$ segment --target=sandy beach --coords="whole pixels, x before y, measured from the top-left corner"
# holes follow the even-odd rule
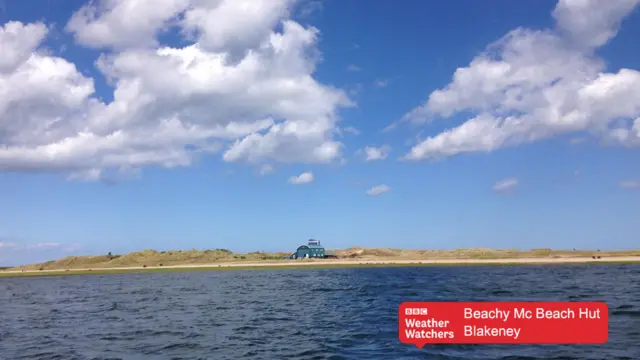
[[[10,270],[0,271],[0,275],[10,276],[12,274],[46,274],[72,272],[89,272],[94,271],[98,273],[140,271],[167,270],[172,269],[177,271],[181,269],[209,269],[213,270],[221,268],[263,268],[275,267],[282,268],[343,267],[358,266],[362,267],[371,266],[389,266],[440,265],[492,265],[507,264],[511,265],[524,264],[560,264],[593,263],[640,263],[640,256],[617,256],[597,259],[588,257],[542,258],[512,258],[490,259],[442,259],[420,260],[403,260],[399,259],[379,260],[305,260],[248,262],[246,261],[203,264],[192,264],[142,267],[142,266],[84,268],[35,270]]]

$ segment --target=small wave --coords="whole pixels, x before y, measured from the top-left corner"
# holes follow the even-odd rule
[[[160,336],[171,336],[180,337],[185,334],[181,332],[164,330],[159,331],[151,330],[137,330],[133,331],[126,331],[118,333],[99,333],[87,334],[86,337],[93,340],[96,339],[104,341],[130,341],[139,339],[152,338]]]
[[[506,357],[502,357],[498,359],[503,360],[582,360],[585,358],[581,357],[564,356],[554,357],[544,357],[522,356],[508,356]]]
[[[357,290],[357,288],[315,288],[310,291],[312,292],[345,292]]]
[[[510,295],[514,294],[510,291],[504,290],[496,290],[491,292],[491,295],[497,296],[504,295]]]
[[[150,302],[154,302],[159,300],[159,298],[158,296],[155,296],[151,297],[144,297],[140,298],[135,301],[137,303]]]
[[[253,326],[242,326],[235,329],[234,330],[239,332],[243,332],[254,331],[260,328]]]
[[[198,338],[203,336],[203,334],[193,332],[188,334],[187,334],[182,337],[182,339],[189,339]]]
[[[640,311],[626,310],[615,310],[611,312],[612,317],[613,316],[623,316],[632,317],[637,318],[635,317],[640,317]]]
[[[118,303],[116,302],[110,302],[112,303],[104,304],[100,305],[96,310],[90,311],[89,312],[89,313],[96,314],[101,314],[101,313],[113,311],[118,309]]]
[[[258,320],[267,322],[280,321],[290,321],[293,319],[290,317],[281,317],[267,316],[265,317],[259,318]]]
[[[577,295],[572,295],[568,296],[568,298],[569,300],[584,299],[589,297],[589,295],[583,294],[579,294]]]
[[[194,288],[185,287],[178,289],[178,291],[183,292],[194,292],[199,290],[201,289]]]
[[[197,343],[193,343],[188,342],[184,343],[177,343],[169,344],[163,347],[162,346],[162,350],[176,349],[195,349],[201,347],[201,345]]]
[[[24,356],[17,358],[20,359],[31,359],[52,360],[61,360],[65,359],[65,356],[61,354],[54,352],[49,351],[45,352],[42,352],[30,355],[22,355]]]
[[[615,308],[616,310],[620,310],[631,309],[635,307],[633,305],[625,304],[623,305],[621,305]]]
[[[129,294],[134,295],[145,295],[153,293],[155,290],[147,288],[143,288],[141,289],[137,289],[130,292]]]

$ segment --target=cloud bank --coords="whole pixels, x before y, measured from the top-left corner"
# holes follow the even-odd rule
[[[106,96],[96,94],[96,80],[79,71],[75,64],[42,47],[51,29],[43,23],[10,22],[0,25],[0,48],[4,49],[0,62],[0,171],[66,172],[70,179],[97,180],[107,172],[128,172],[150,166],[174,167],[190,165],[199,155],[218,154],[225,162],[247,162],[259,166],[267,162],[296,163],[330,163],[341,159],[342,144],[335,139],[339,108],[354,105],[343,91],[320,83],[313,76],[320,55],[316,47],[319,31],[312,27],[305,27],[289,18],[295,4],[292,0],[167,0],[148,2],[128,0],[103,0],[86,4],[74,14],[64,28],[73,35],[77,45],[102,52],[95,64],[113,90]],[[160,41],[161,36],[171,32],[185,45],[171,47]]]
[[[425,139],[416,144],[404,158],[411,160],[438,159],[465,153],[483,152],[530,143],[566,134],[584,132],[596,137],[609,144],[624,146],[640,146],[640,72],[630,69],[622,69],[613,73],[606,73],[606,63],[596,55],[596,51],[616,35],[622,20],[638,5],[639,0],[604,1],[594,0],[560,0],[554,10],[555,28],[543,30],[517,28],[487,47],[486,51],[474,58],[468,66],[457,69],[448,85],[431,93],[425,103],[404,115],[402,121],[418,124],[470,112],[476,115],[460,125]]]

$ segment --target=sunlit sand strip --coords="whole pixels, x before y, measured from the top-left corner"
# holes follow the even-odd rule
[[[75,271],[86,271],[93,270],[102,272],[115,271],[165,269],[221,268],[237,267],[248,268],[271,267],[301,267],[326,266],[324,267],[351,265],[436,265],[454,265],[509,264],[553,264],[576,263],[640,262],[640,256],[618,256],[595,259],[588,257],[546,258],[478,259],[446,259],[404,260],[316,260],[261,262],[234,262],[203,264],[194,264],[155,266],[146,266],[115,267],[105,268],[100,267],[94,268],[86,268],[39,270],[31,270],[23,271],[19,270],[3,271],[0,274],[19,273],[45,273]]]

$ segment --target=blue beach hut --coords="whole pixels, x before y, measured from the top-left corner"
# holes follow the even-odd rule
[[[300,245],[297,249],[295,254],[295,258],[325,258],[325,250],[318,240],[310,239],[306,245]]]

